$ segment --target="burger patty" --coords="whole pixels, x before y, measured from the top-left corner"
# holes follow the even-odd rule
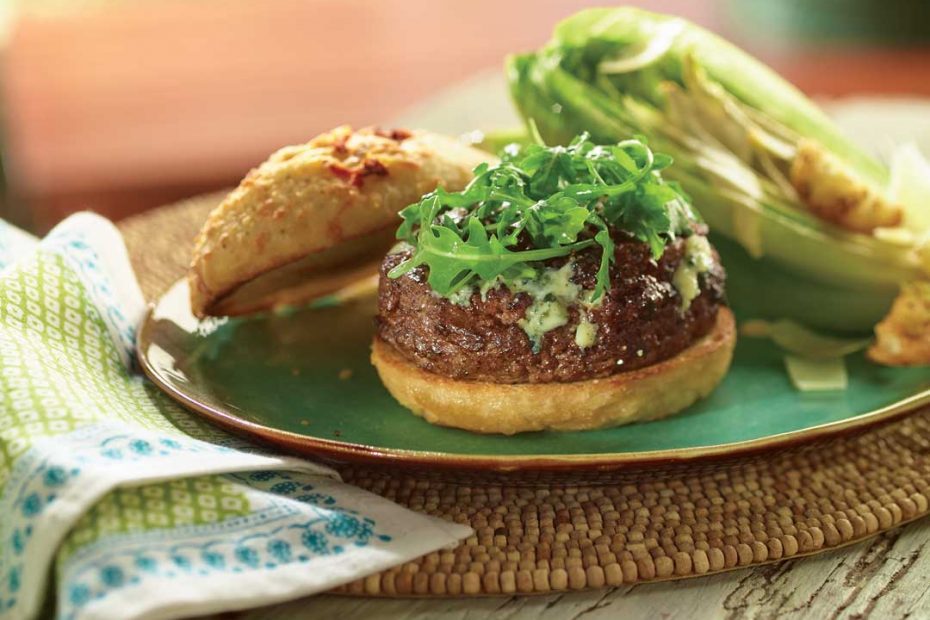
[[[378,335],[409,361],[430,372],[457,379],[499,383],[572,382],[636,370],[674,356],[711,330],[724,294],[724,273],[715,252],[712,267],[698,278],[700,290],[686,311],[682,311],[682,298],[671,282],[685,252],[682,238],[667,245],[661,259],[654,261],[647,245],[618,234],[614,262],[610,271],[610,289],[599,304],[586,309],[575,303],[568,308],[568,323],[545,332],[536,348],[520,324],[533,300],[527,293],[515,293],[503,285],[490,289],[484,296],[474,291],[468,303],[455,303],[436,294],[427,283],[428,271],[423,266],[392,280],[386,273],[412,255],[412,248],[386,256],[380,269]],[[602,250],[595,246],[569,257],[548,261],[547,267],[557,268],[572,260],[572,281],[586,291],[594,288]],[[583,315],[597,327],[593,344],[583,348],[576,344],[576,329]]]

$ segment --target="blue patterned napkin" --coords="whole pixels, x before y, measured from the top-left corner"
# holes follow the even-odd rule
[[[454,543],[472,532],[469,528],[411,512],[377,496],[342,483],[333,470],[304,460],[266,453],[189,415],[132,371],[135,331],[145,305],[119,234],[109,222],[92,214],[78,214],[66,220],[41,242],[0,221],[0,563],[0,618],[31,619],[44,611],[62,619],[173,618],[256,606],[323,591]]]

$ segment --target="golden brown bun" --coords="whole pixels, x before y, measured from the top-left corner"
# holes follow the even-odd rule
[[[192,309],[195,315],[236,315],[312,299],[374,270],[393,241],[393,231],[399,223],[398,211],[440,185],[452,191],[461,190],[472,177],[473,166],[492,157],[452,139],[427,132],[383,132],[369,128],[356,131],[344,126],[319,136],[304,145],[284,147],[251,172],[209,216],[196,241],[189,277]]]
[[[376,337],[373,343],[372,361],[389,392],[403,405],[432,423],[478,432],[511,434],[545,429],[564,430],[592,429],[660,418],[679,412],[710,393],[725,376],[731,361],[736,339],[733,314],[722,306],[711,332],[674,357],[643,369],[614,375],[606,378],[567,383],[501,384],[455,380],[425,371],[407,361],[389,344]]]

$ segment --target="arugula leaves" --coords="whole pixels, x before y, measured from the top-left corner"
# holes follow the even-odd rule
[[[609,287],[609,268],[614,259],[613,230],[623,231],[650,246],[654,258],[660,258],[668,241],[690,232],[690,223],[696,219],[688,198],[676,184],[663,182],[659,171],[672,163],[670,157],[652,152],[641,137],[610,145],[595,145],[586,132],[575,138],[568,146],[509,145],[503,151],[499,165],[480,164],[474,171],[475,177],[463,191],[451,193],[440,188],[401,211],[402,222],[396,237],[416,247],[412,257],[390,270],[389,277],[396,278],[423,264],[429,268],[428,284],[439,294],[447,297],[466,286],[502,279],[505,283],[535,271],[542,261],[571,254],[598,244],[603,252],[591,301],[596,303]]]

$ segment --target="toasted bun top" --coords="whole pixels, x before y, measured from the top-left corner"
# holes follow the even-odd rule
[[[249,174],[210,215],[197,238],[189,274],[192,310],[196,316],[241,314],[309,301],[375,269],[392,242],[394,230],[399,223],[397,212],[440,185],[453,192],[462,189],[472,177],[472,168],[492,156],[447,137],[422,131],[363,129],[356,131],[343,125],[304,144],[282,148]]]

